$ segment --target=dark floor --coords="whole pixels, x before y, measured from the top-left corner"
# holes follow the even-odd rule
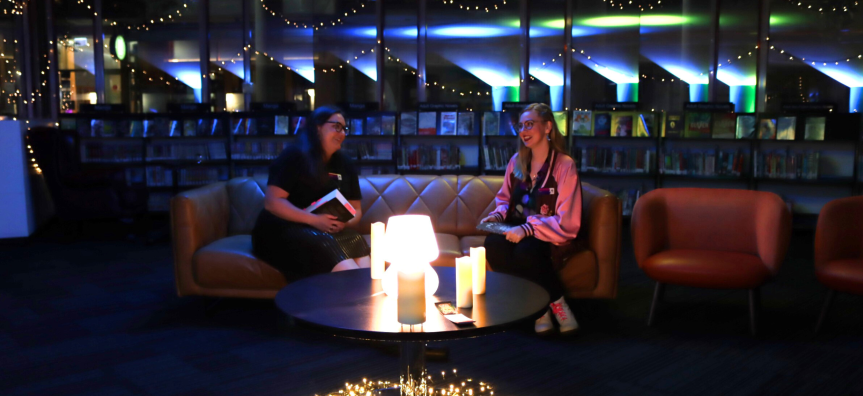
[[[123,237],[125,232],[111,224],[94,224],[75,236],[63,226],[51,226],[27,243],[0,244],[0,395],[315,395],[339,389],[346,381],[395,378],[398,358],[384,346],[337,338],[288,326],[270,301],[229,300],[208,311],[213,299],[175,297],[171,251],[168,241],[149,246]],[[670,286],[654,327],[644,325],[654,285],[636,267],[628,238],[624,238],[619,295],[614,301],[573,302],[582,330],[576,337],[539,339],[527,328],[495,335],[439,344],[450,348],[450,361],[429,363],[430,373],[457,368],[460,375],[492,383],[496,395],[833,395],[863,394],[863,296],[839,295],[821,335],[813,339],[812,332],[826,290],[814,279],[812,264],[812,233],[795,232],[789,255],[776,281],[764,287],[761,336],[748,336],[747,294],[743,291],[713,291]]]

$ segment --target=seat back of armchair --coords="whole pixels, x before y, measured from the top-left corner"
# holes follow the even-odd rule
[[[782,260],[790,238],[790,213],[780,197],[771,192],[730,189],[683,188],[665,188],[651,191],[640,198],[633,212],[632,223],[633,242],[637,261],[641,264],[648,257],[660,251],[678,249],[730,251],[758,255],[770,267],[777,267]]]

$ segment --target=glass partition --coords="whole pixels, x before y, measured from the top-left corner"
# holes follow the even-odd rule
[[[773,2],[770,17],[770,56],[767,68],[767,112],[780,111],[782,103],[821,102],[836,104],[838,112],[858,112],[863,110],[863,71],[860,50],[850,44],[861,41],[863,34],[860,29],[859,8],[854,7],[849,11],[844,8],[831,7],[816,9],[800,6],[795,3]],[[855,9],[858,15],[855,19]]]
[[[501,111],[503,101],[519,101],[519,33],[520,29],[519,6],[518,1],[478,1],[470,3],[472,9],[466,9],[463,4],[451,3],[429,2],[427,13],[428,28],[427,63],[428,102],[458,102],[463,109],[477,111],[492,110]]]
[[[384,110],[393,111],[414,109],[417,101],[417,53],[418,41],[417,32],[418,2],[411,0],[402,0],[398,1],[386,1],[384,28],[384,37],[386,49],[384,80]]]
[[[530,84],[528,89],[529,95],[529,102],[540,102],[549,104],[554,112],[564,110],[563,102],[564,88],[564,58],[565,44],[564,32],[566,5],[566,0],[540,0],[532,3],[533,7],[530,14],[530,60],[529,64]]]

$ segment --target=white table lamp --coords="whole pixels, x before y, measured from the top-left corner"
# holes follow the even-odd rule
[[[433,228],[429,216],[420,215],[390,216],[386,229],[385,248],[385,257],[391,264],[387,270],[382,281],[383,290],[387,295],[398,298],[398,321],[404,324],[418,324],[425,322],[425,306],[426,296],[433,295],[440,283],[436,273],[429,264],[438,257],[439,252]]]

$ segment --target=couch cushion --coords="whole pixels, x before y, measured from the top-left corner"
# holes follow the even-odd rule
[[[264,205],[264,200],[266,185],[266,179],[260,177],[258,178],[235,178],[228,181],[226,185],[229,201],[230,213],[230,217],[228,225],[228,235],[251,234],[258,216]]]
[[[759,257],[752,254],[728,251],[704,250],[678,250],[663,251],[648,257],[640,266],[649,277],[659,282],[696,287],[727,289],[751,289],[761,285],[771,277],[771,273]]]
[[[269,289],[278,290],[287,285],[285,278],[279,271],[255,257],[252,253],[251,235],[237,235],[218,240],[198,250],[192,257],[192,265],[196,282],[203,287],[213,288],[246,289],[254,290],[261,289]]]
[[[470,255],[470,248],[475,247],[480,247],[484,246],[486,235],[471,235],[469,236],[462,237],[460,241],[461,251],[463,255]]]

